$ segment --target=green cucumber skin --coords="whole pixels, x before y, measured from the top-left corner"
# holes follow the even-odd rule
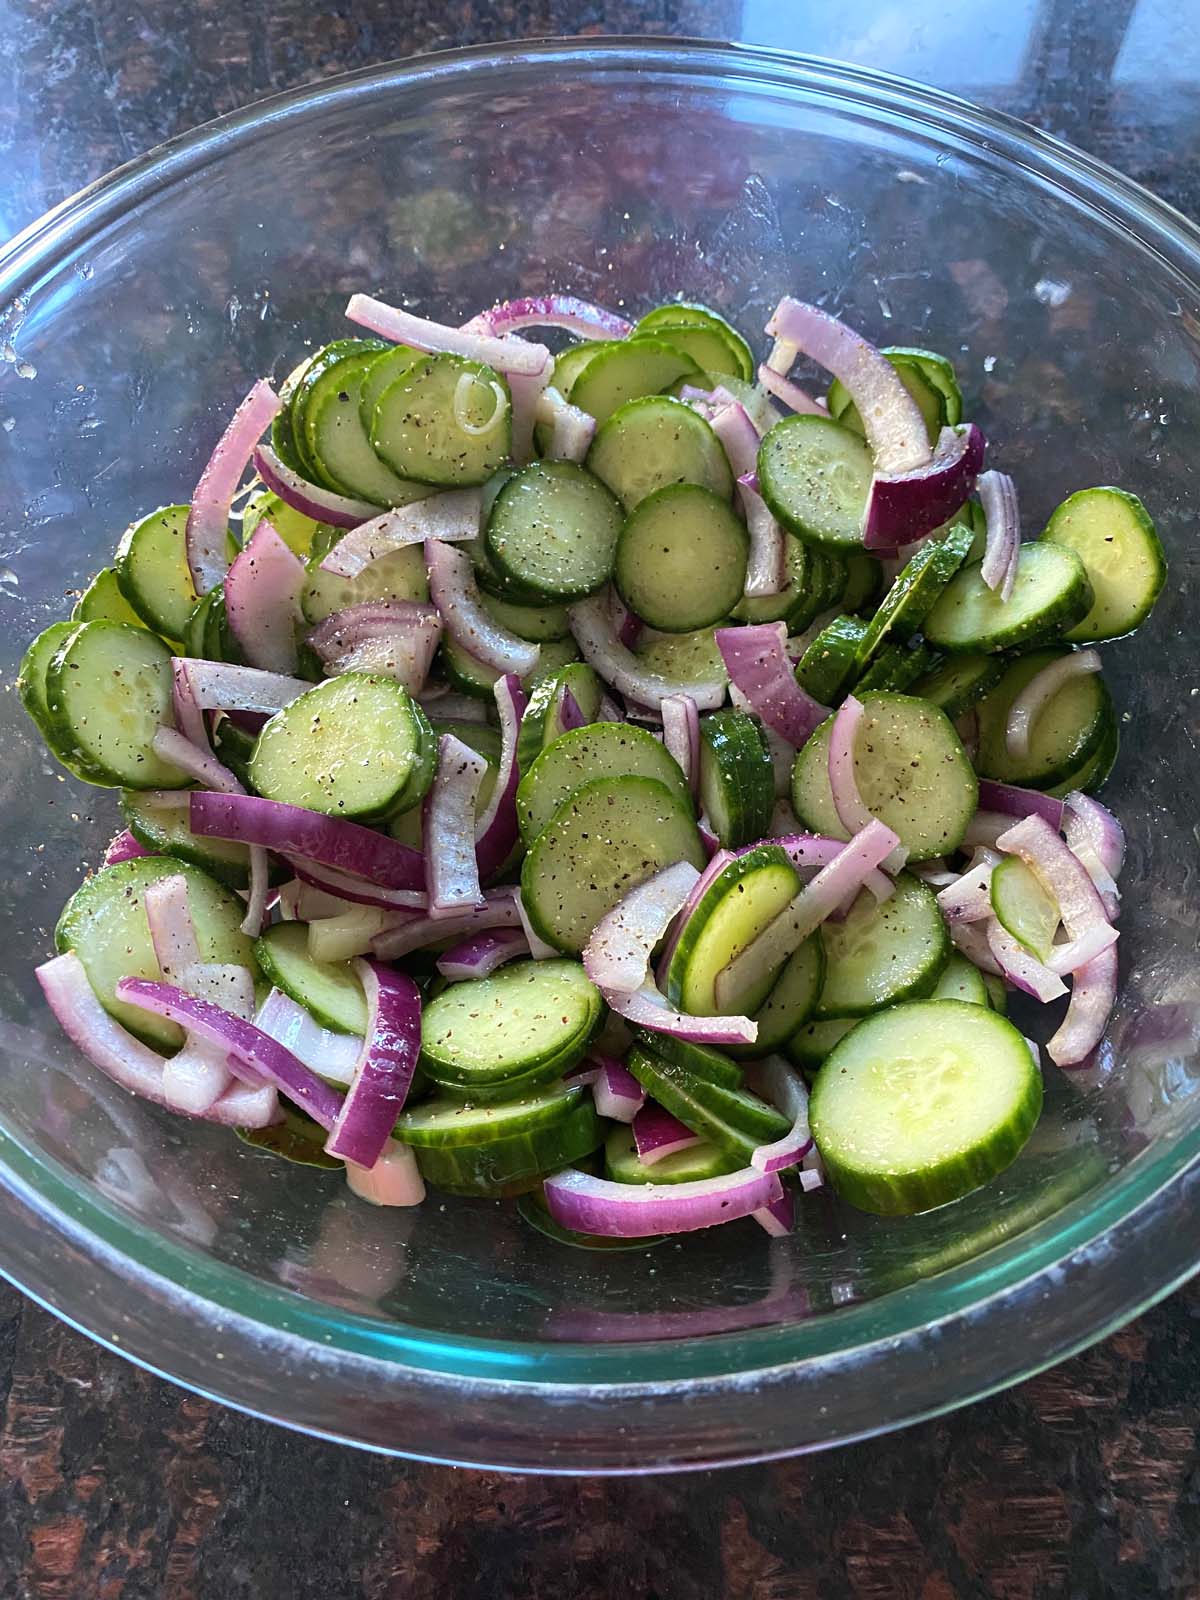
[[[960,571],[968,556],[973,534],[962,524],[954,524],[937,540],[932,539],[912,556],[879,606],[860,644],[857,661],[859,675],[863,674],[886,642],[908,643],[922,627]]]
[[[796,415],[781,419],[760,442],[757,464],[760,493],[778,522],[796,536],[821,547],[843,552],[862,548],[862,519],[872,472],[871,454],[861,437],[828,417]],[[793,482],[805,450],[819,458],[822,449],[836,448],[846,459],[846,468],[857,473],[859,493],[852,491],[847,499],[817,521],[821,508],[819,496],[797,495]]]
[[[1099,673],[1071,681],[1047,704],[1033,729],[1030,756],[1017,760],[1007,748],[1006,730],[1008,710],[1013,699],[1037,672],[1068,653],[1061,648],[1049,647],[1017,656],[1006,662],[1005,671],[991,693],[978,704],[979,737],[976,767],[982,777],[1034,788],[1047,788],[1060,783],[1086,767],[1117,726],[1116,713],[1107,686]],[[1047,725],[1062,694],[1091,703],[1089,719],[1073,727],[1070,739],[1039,758],[1039,750],[1044,751]]]
[[[744,1070],[735,1062],[730,1060],[727,1052],[643,1029],[634,1029],[634,1036],[640,1047],[652,1056],[662,1058],[686,1070],[694,1077],[700,1077],[718,1086],[733,1089],[740,1088]]]
[[[702,805],[724,849],[736,849],[762,838],[768,830],[775,798],[773,765],[769,748],[759,720],[735,708],[707,714],[699,720],[701,737],[699,793]]]
[[[1077,492],[1064,501],[1053,514],[1041,538],[1073,550],[1082,560],[1094,587],[1095,603],[1086,616],[1063,636],[1071,643],[1097,643],[1123,637],[1137,629],[1150,614],[1164,586],[1167,573],[1166,555],[1154,524],[1139,498],[1114,487],[1100,487]],[[1075,531],[1071,524],[1095,512],[1102,516],[1115,512],[1123,518],[1125,528],[1087,540],[1088,527]],[[1113,578],[1097,567],[1098,544],[1117,547],[1118,531],[1123,535],[1124,549],[1114,548],[1112,552],[1125,568]],[[1140,582],[1127,570],[1132,562],[1141,566]],[[1084,549],[1093,552],[1090,566]],[[1107,555],[1103,565],[1110,565]]]
[[[784,965],[767,998],[754,1014],[753,1020],[758,1024],[758,1036],[754,1044],[727,1046],[728,1053],[738,1059],[759,1058],[783,1049],[814,1012],[824,983],[826,955],[818,932],[805,940]]]
[[[1081,621],[1093,607],[1094,594],[1082,560],[1064,545],[1046,544],[1022,544],[1017,571],[1017,590],[1007,606],[982,582],[980,562],[963,568],[949,583],[924,621],[926,641],[948,654],[1026,650],[1063,635]],[[1036,582],[1038,570],[1048,564],[1057,568],[1054,597],[1023,617],[1019,615],[1018,597],[1023,579],[1032,574]],[[971,607],[977,615],[972,622]]]
[[[645,1163],[638,1158],[632,1131],[629,1127],[618,1125],[608,1136],[605,1147],[605,1176],[612,1181],[636,1184],[668,1184],[709,1179],[737,1170],[737,1159],[724,1153],[709,1141],[705,1141],[651,1163]]]
[[[786,1117],[745,1091],[719,1087],[664,1059],[635,1047],[627,1059],[627,1068],[655,1100],[701,1137],[706,1138],[729,1156],[748,1163],[755,1148],[785,1136],[790,1125]]]
[[[588,1097],[574,1106],[565,1118],[550,1127],[535,1127],[522,1134],[487,1141],[478,1145],[416,1146],[416,1163],[426,1181],[442,1192],[484,1198],[512,1196],[530,1190],[551,1173],[571,1165],[601,1147],[606,1130]]]
[[[583,1101],[589,1092],[582,1086],[565,1087],[552,1083],[548,1089],[524,1099],[509,1099],[480,1106],[443,1094],[403,1110],[397,1122],[394,1136],[402,1142],[417,1147],[450,1147],[483,1145],[491,1140],[525,1133],[531,1129],[557,1126]]]
[[[857,651],[868,625],[856,616],[840,615],[831,620],[808,647],[795,670],[796,680],[804,690],[822,705],[834,705],[841,700],[855,677]]]
[[[934,895],[919,879],[902,872],[897,877],[894,897],[875,906],[865,889],[850,916],[856,916],[860,904],[881,932],[878,941],[880,951],[893,950],[886,958],[881,956],[875,975],[855,978],[836,950],[844,924],[823,924],[821,931],[826,957],[825,982],[813,1017],[818,1020],[862,1016],[904,1002],[928,998],[942,976],[953,948]],[[925,924],[920,958],[909,972],[898,977],[892,970],[895,939],[888,926],[897,916],[902,890]]]
[[[307,931],[293,937],[287,930],[303,927],[298,923],[278,923],[255,941],[255,954],[262,972],[269,982],[312,1015],[322,1027],[339,1033],[362,1035],[366,1029],[368,1016],[366,1000],[351,963],[319,963],[307,955]],[[306,947],[297,953],[290,947],[299,939]]]

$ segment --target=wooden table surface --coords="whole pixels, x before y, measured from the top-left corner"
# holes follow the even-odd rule
[[[509,1478],[396,1462],[301,1438],[186,1394],[101,1350],[9,1289],[0,1287],[0,1600],[288,1600],[302,1596],[464,1600],[510,1597],[781,1600],[1087,1597],[1200,1596],[1200,1288],[1184,1290],[1093,1350],[1005,1394],[900,1435],[793,1462],[672,1478],[570,1481]],[[0,0],[0,238],[101,172],[169,136],[276,89],[433,47],[555,33],[655,33],[743,39],[820,52],[921,77],[1022,115],[1103,156],[1195,216],[1200,210],[1200,50],[1182,9],[1152,0],[1011,0],[1004,6],[864,0],[850,9],[796,0],[409,0]]]

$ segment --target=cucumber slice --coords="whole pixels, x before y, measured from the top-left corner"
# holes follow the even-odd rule
[[[1073,551],[1083,562],[1093,593],[1093,604],[1083,619],[1064,635],[1073,644],[1109,640],[1132,632],[1149,615],[1164,585],[1167,571],[1165,553],[1153,523],[1138,497],[1116,488],[1102,487],[1077,492],[1062,503],[1052,515],[1042,539]]]
[[[925,421],[930,444],[935,443],[942,427],[953,421],[961,420],[961,395],[950,362],[934,353],[905,347],[888,347],[881,350],[895,369],[903,384],[917,404]],[[863,436],[864,430],[858,411],[845,387],[836,378],[830,387],[827,398],[830,415],[841,424]],[[951,408],[957,411],[957,416],[950,417]]]
[[[173,858],[141,857],[103,868],[84,881],[64,907],[54,933],[57,950],[77,953],[95,993],[105,1010],[138,1037],[158,1048],[173,1051],[183,1042],[183,1032],[176,1024],[116,999],[116,987],[121,978],[136,977],[164,981],[151,941],[142,898],[147,887],[163,879],[182,874],[187,884],[189,908],[203,962],[243,965],[257,974],[253,943],[240,931],[245,909],[239,900],[197,868]]]
[[[854,1206],[881,1214],[911,1214],[953,1201],[990,1180],[1012,1162],[1036,1125],[1042,1105],[1042,1079],[1025,1041],[1014,1026],[982,1006],[942,1000],[903,1005],[864,1022],[834,1049],[817,1079],[809,1109],[814,1138],[837,1192]]]
[[[908,641],[919,631],[966,559],[973,536],[965,526],[955,523],[939,539],[931,539],[916,552],[900,573],[872,619],[859,647],[858,670],[864,672],[885,643]]]
[[[727,1052],[676,1038],[670,1035],[635,1028],[634,1035],[641,1048],[652,1056],[671,1062],[688,1071],[692,1076],[721,1087],[736,1089],[742,1085],[743,1069],[730,1059]]]
[[[1036,874],[1017,857],[1006,857],[994,867],[991,880],[990,894],[993,911],[1005,930],[1041,962],[1045,963],[1050,956],[1061,917],[1058,902],[1045,890]]]
[[[916,697],[874,691],[861,696],[865,712],[858,732],[854,772],[866,808],[896,831],[913,861],[926,860],[958,849],[978,805],[977,779],[959,737],[944,712]],[[829,782],[828,755],[833,720],[823,722],[797,754],[792,775],[792,804],[802,823],[815,832],[844,840],[850,837],[835,807]]]
[[[699,797],[702,807],[723,848],[735,849],[763,838],[769,828],[774,804],[774,772],[770,751],[759,720],[736,708],[711,713],[700,719]]]
[[[766,1000],[753,1015],[758,1027],[758,1037],[752,1046],[728,1046],[729,1053],[738,1058],[759,1058],[783,1048],[808,1019],[816,1007],[823,986],[825,966],[824,947],[817,933],[807,938],[785,963]]]
[[[568,399],[575,381],[594,357],[610,348],[611,340],[583,341],[569,345],[555,356],[552,383]]]
[[[511,403],[506,385],[491,368],[455,355],[438,353],[411,365],[385,390],[375,406],[369,440],[378,457],[399,477],[433,485],[460,486],[483,484],[511,455]]]
[[[714,993],[717,976],[785,909],[802,887],[799,874],[782,846],[765,842],[728,862],[710,883],[687,920],[672,953],[665,977],[665,990],[670,1003],[689,1015],[708,1016],[729,1013],[752,1015],[767,1000],[782,965],[753,987],[739,994],[724,1008],[718,1007]]]
[[[687,633],[654,636],[640,643],[635,653],[645,670],[681,684],[728,679],[723,658],[715,642],[713,628],[703,628]]]
[[[705,1180],[737,1170],[737,1159],[726,1154],[708,1139],[647,1165],[638,1155],[631,1127],[617,1125],[609,1135],[605,1144],[605,1176],[612,1181],[639,1184],[668,1184]]]
[[[724,500],[695,484],[672,484],[644,498],[626,519],[617,542],[613,575],[616,586],[626,604],[651,627],[670,633],[685,633],[723,621],[742,598],[750,543],[744,525]]]
[[[747,1165],[756,1147],[783,1137],[790,1125],[787,1118],[747,1091],[721,1087],[691,1073],[688,1069],[635,1046],[626,1058],[628,1069],[654,1099],[689,1128],[733,1159]]]
[[[291,447],[299,464],[298,469],[308,480],[330,486],[326,482],[319,466],[311,457],[307,443],[305,415],[309,397],[324,374],[343,360],[353,356],[382,352],[389,348],[383,341],[350,337],[334,341],[318,350],[308,362],[294,374],[296,380],[288,402],[288,413]]]
[[[660,394],[679,379],[699,375],[701,368],[692,358],[663,340],[641,337],[609,342],[588,359],[566,392],[571,403],[603,423],[628,401],[647,395]],[[561,367],[556,367],[556,385]]]
[[[869,448],[858,435],[829,418],[797,414],[781,419],[760,443],[757,466],[760,491],[775,518],[796,535],[823,545],[848,548],[862,547],[862,524],[873,473],[873,460]]]
[[[1067,652],[1055,647],[1025,654],[1009,664],[997,686],[978,706],[980,736],[976,764],[981,776],[1019,785],[1039,788],[1058,783],[1088,764],[1116,723],[1111,697],[1101,673],[1080,674],[1068,679],[1043,708],[1032,727],[1027,757],[1014,757],[1007,746],[1007,721],[1012,701],[1038,673]]]
[[[315,541],[326,541],[323,556],[343,532],[329,524],[318,522],[304,515],[272,493],[261,491],[248,498],[243,511],[241,525],[242,544],[247,542],[260,521],[267,519],[290,549],[304,561],[313,553]]]
[[[620,504],[608,488],[586,469],[571,462],[537,462],[513,475],[499,491],[487,521],[484,543],[489,557],[501,579],[518,584],[522,591],[549,604],[579,599],[601,587],[610,577],[622,521]]]
[[[1083,563],[1076,553],[1063,544],[1047,542],[1021,545],[1014,590],[1007,602],[981,580],[981,563],[968,566],[955,576],[925,619],[924,631],[928,642],[948,652],[989,652],[1030,646],[1065,633],[1090,614],[1095,597]]]
[[[763,597],[743,597],[730,613],[735,620],[753,624],[784,620],[790,633],[802,632],[822,608],[826,569],[821,552],[814,546],[807,545],[794,536],[785,540],[785,569],[787,580],[785,588],[776,595]]]
[[[464,1099],[505,1098],[515,1097],[534,1085],[561,1076],[581,1058],[603,1015],[603,1002],[577,962],[563,960],[525,961],[512,964],[485,979],[454,983],[423,1009],[421,1065],[431,1080]]]
[[[570,633],[570,619],[566,607],[555,605],[540,606],[522,604],[485,594],[483,598],[484,609],[501,625],[521,638],[537,643],[554,642],[566,639]]]
[[[517,794],[517,811],[522,840],[530,847],[562,806],[577,791],[595,779],[632,776],[656,781],[668,790],[676,806],[690,810],[691,804],[687,782],[677,763],[652,734],[630,723],[594,723],[565,733],[544,748],[530,767],[524,768]]]
[[[1000,682],[1008,663],[1003,656],[979,654],[960,654],[944,660],[916,680],[911,689],[915,695],[939,707],[953,722],[977,704]]]
[[[724,450],[708,422],[693,409],[677,399],[656,395],[642,397],[619,408],[597,431],[587,457],[587,467],[611,489],[628,513],[653,492],[673,484],[695,484],[728,501],[732,494],[733,479]]]
[[[962,396],[953,365],[949,359],[935,352],[913,347],[891,347],[888,353],[919,367],[928,382],[940,391],[943,399],[944,421],[948,426],[956,426],[962,421],[963,411]]]
[[[189,506],[164,506],[129,527],[118,545],[114,559],[117,581],[128,604],[147,626],[173,640],[181,639],[198,600],[186,558],[185,535]]]
[[[1079,790],[1093,794],[1098,793],[1110,775],[1118,754],[1120,745],[1119,729],[1115,719],[1105,734],[1097,751],[1085,764],[1059,783],[1049,786],[1043,791],[1057,798],[1063,798],[1072,791]]]
[[[69,767],[90,782],[105,787],[156,788],[182,787],[191,781],[188,776],[156,756],[151,745],[158,727],[172,723],[171,649],[147,629],[99,620],[75,626],[49,661],[46,674],[45,698],[50,744]]]
[[[140,627],[146,627],[144,619],[129,603],[120,587],[115,568],[109,567],[100,570],[80,596],[71,613],[71,621],[76,622],[104,620]]]
[[[602,687],[594,671],[586,664],[576,662],[569,665],[541,680],[531,696],[521,720],[517,743],[517,761],[520,772],[527,772],[541,752],[565,732],[562,721],[564,697],[570,692],[589,726],[597,713],[602,696]]]
[[[314,960],[309,953],[307,925],[298,921],[273,925],[255,943],[255,953],[264,976],[277,988],[308,1011],[322,1027],[338,1032],[362,1036],[366,1032],[368,1018],[366,998],[352,962],[325,962]]]
[[[648,335],[666,340],[691,356],[707,374],[733,377],[749,384],[754,378],[753,356],[745,340],[724,318],[706,306],[681,302],[661,306],[648,313],[638,321],[633,331],[633,336]]]
[[[361,379],[359,391],[359,412],[361,424],[368,438],[371,433],[376,407],[388,388],[424,357],[423,353],[402,345],[389,345],[384,351],[371,359]]]
[[[857,1017],[814,1019],[803,1024],[788,1040],[785,1049],[788,1059],[801,1070],[810,1082],[835,1046],[861,1019]]]
[[[230,768],[244,786],[250,787],[250,764],[258,736],[236,723],[227,716],[221,715],[216,718],[211,740],[215,754],[222,763]],[[212,870],[211,866],[200,858],[195,862],[206,870]],[[180,820],[186,827],[186,812]],[[212,841],[204,840],[205,846]]]
[[[988,990],[984,981],[984,974],[955,949],[951,954],[942,974],[932,992],[930,998],[936,1000],[948,999],[986,1006],[990,1004]]]
[[[989,1007],[1003,1016],[1007,1013],[1008,997],[1008,990],[1002,978],[985,972],[982,976],[987,995]]]
[[[326,370],[311,388],[304,409],[304,436],[306,451],[326,485],[339,492],[382,506],[404,506],[429,495],[428,486],[399,477],[378,458],[361,418],[360,401],[366,375],[378,357],[377,353],[346,358]]]
[[[125,789],[120,795],[120,806],[125,825],[143,847],[155,854],[175,857],[199,868],[228,889],[246,889],[249,883],[249,855],[246,846],[235,842],[193,835],[188,827],[188,807],[157,804],[155,794]],[[285,881],[289,869],[276,867],[272,873],[273,881]],[[223,760],[227,752],[218,747],[217,754]]]
[[[76,620],[53,622],[31,642],[22,659],[16,680],[18,692],[24,709],[58,759],[63,759],[52,743],[49,710],[47,703],[47,674],[51,662],[65,644],[77,631],[80,625]]]
[[[274,715],[261,730],[250,766],[252,785],[259,795],[335,816],[366,821],[378,820],[417,804],[431,785],[436,758],[436,742],[421,707],[394,679],[348,672],[320,683]]]
[[[795,673],[797,681],[804,690],[823,705],[834,705],[844,697],[854,680],[858,648],[868,626],[860,617],[839,615],[831,620],[817,635],[802,656]]]
[[[840,603],[846,612],[855,613],[862,611],[875,602],[883,586],[883,568],[880,561],[863,551],[849,551],[845,557],[847,568],[847,580]]]
[[[501,739],[498,730],[486,724],[452,719],[431,719],[431,727],[436,741],[444,733],[452,734],[484,758],[487,765],[480,786],[476,802],[476,816],[482,815],[490,801],[498,771],[501,752]],[[419,804],[389,819],[386,830],[393,837],[419,851],[423,848],[423,806]]]
[[[491,707],[494,703],[494,686],[502,674],[480,662],[463,649],[450,637],[444,635],[440,653],[441,667],[452,687],[462,693],[484,701]],[[579,660],[579,650],[570,636],[560,641],[548,641],[541,646],[538,660],[534,667],[521,681],[527,693],[531,692],[544,680],[557,674],[563,667]]]
[[[685,859],[700,870],[706,857],[695,824],[689,798],[652,779],[637,775],[594,779],[571,793],[536,837],[523,864],[521,879],[524,908],[535,931],[558,950],[580,954],[596,924],[633,888],[666,867]],[[558,749],[559,740],[546,754]]]
[[[841,607],[843,594],[848,580],[848,570],[846,554],[828,547],[817,549],[814,573],[814,590],[819,584],[820,600],[819,611]]]
[[[508,1197],[535,1188],[547,1175],[577,1162],[602,1146],[605,1128],[589,1099],[583,1099],[555,1124],[535,1126],[506,1138],[492,1138],[479,1145],[452,1144],[419,1146],[416,1163],[427,1183],[444,1192],[479,1197]]]
[[[314,625],[350,606],[374,600],[428,601],[429,593],[426,569],[421,545],[410,545],[390,552],[373,561],[353,578],[346,578],[323,570],[321,564],[327,553],[310,557],[306,565],[305,582],[301,597],[301,608],[306,621]]]
[[[584,1087],[553,1084],[523,1098],[482,1105],[474,1105],[444,1094],[434,1096],[402,1112],[395,1128],[395,1138],[415,1147],[436,1148],[483,1145],[495,1139],[507,1139],[533,1130],[557,1127],[589,1096]]]
[[[848,916],[841,923],[825,922],[820,930],[826,957],[826,975],[816,1014],[821,1019],[862,1015],[898,1002],[922,998],[932,993],[949,959],[951,944],[933,892],[912,874],[898,874],[894,895],[878,904],[868,890],[862,890]]]
[[[296,446],[291,416],[291,408],[296,392],[308,371],[314,357],[306,357],[288,374],[279,390],[281,409],[272,422],[271,431],[272,447],[281,460],[294,471],[304,475],[306,468]]]
[[[905,691],[940,659],[938,654],[920,642],[907,644],[887,643],[879,650],[859,679],[855,687],[856,695],[874,690],[896,692]]]

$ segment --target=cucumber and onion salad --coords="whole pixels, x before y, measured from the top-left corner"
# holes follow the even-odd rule
[[[235,1129],[254,1146],[345,1173],[354,1192],[379,1205],[414,1205],[432,1187],[477,1198],[535,1193],[562,1240],[649,1239],[751,1217],[771,1235],[789,1232],[798,1195],[828,1182],[846,1203],[903,1215],[948,1203],[999,1174],[1020,1153],[1042,1106],[1041,1052],[1006,1016],[1008,990],[1067,1004],[1045,1051],[1060,1068],[1079,1066],[1100,1041],[1116,991],[1121,826],[1093,796],[1116,759],[1117,720],[1096,647],[1143,622],[1165,580],[1162,548],[1142,503],[1119,488],[1083,488],[1057,508],[1040,539],[1022,543],[1014,480],[990,467],[948,360],[928,350],[876,348],[825,312],[787,297],[772,315],[764,363],[717,311],[679,301],[633,322],[568,295],[502,303],[455,328],[355,294],[347,312],[359,330],[306,356],[277,389],[260,380],[233,414],[189,501],[137,517],[73,611],[30,643],[18,680],[23,703],[54,756],[78,779],[118,790],[125,828],[64,910],[38,980],[70,1039],[117,1083],[169,1110]],[[832,380],[820,402],[789,376],[802,357]],[[553,330],[557,354],[528,331]]]

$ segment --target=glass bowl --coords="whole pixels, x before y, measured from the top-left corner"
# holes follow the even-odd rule
[[[197,1390],[298,1428],[403,1455],[538,1471],[637,1471],[761,1458],[848,1440],[938,1412],[1026,1376],[1109,1331],[1195,1269],[1197,1200],[1196,730],[1194,448],[1200,429],[1200,233],[1115,172],[1013,121],[876,73],[750,50],[669,42],[587,41],[464,51],[359,74],[271,100],[162,148],[66,203],[13,242],[0,262],[0,582],[6,679],[0,800],[11,917],[0,973],[0,1267],[32,1295],[107,1345]],[[924,344],[953,356],[996,463],[1018,474],[1028,535],[1069,490],[1113,480],[1144,497],[1173,561],[1168,589],[1149,627],[1105,654],[1126,737],[1109,796],[1131,835],[1122,928],[1122,998],[1094,1066],[1068,1075],[1049,1068],[1046,1116],[1026,1152],[1000,1180],[955,1207],[908,1220],[871,1219],[814,1196],[794,1237],[771,1243],[750,1222],[650,1248],[586,1252],[549,1242],[506,1205],[433,1198],[417,1212],[374,1211],[351,1198],[339,1178],[290,1166],[128,1098],[73,1054],[41,1003],[33,976],[59,908],[117,825],[112,796],[73,785],[42,751],[10,685],[23,646],[102,562],[132,515],[185,495],[232,407],[258,373],[285,374],[308,344],[344,334],[343,301],[360,288],[454,320],[502,297],[553,286],[637,311],[678,293],[714,304],[754,335],[784,290],[828,304],[879,341]]]

